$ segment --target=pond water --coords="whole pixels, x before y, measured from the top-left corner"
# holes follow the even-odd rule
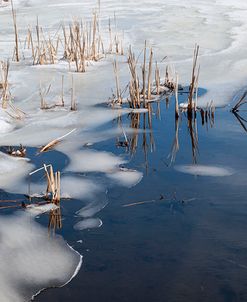
[[[117,301],[189,302],[193,301],[218,302],[247,301],[247,249],[246,228],[247,206],[246,202],[247,116],[244,106],[235,115],[231,111],[232,104],[236,103],[246,87],[247,69],[245,32],[247,6],[241,1],[202,0],[136,1],[95,1],[15,0],[21,61],[12,63],[14,36],[10,4],[0,2],[0,61],[10,59],[9,86],[15,107],[0,108],[0,302],[49,301]],[[203,114],[198,110],[194,118],[188,120],[186,112],[181,112],[179,118],[175,119],[175,100],[173,92],[148,105],[148,111],[132,112],[125,103],[122,108],[108,106],[107,102],[116,89],[112,63],[117,57],[122,92],[130,80],[127,62],[129,44],[142,63],[144,40],[149,48],[153,48],[154,58],[160,65],[160,77],[164,76],[167,64],[173,78],[178,73],[183,90],[179,90],[179,103],[187,103],[194,45],[200,44],[199,62],[200,66],[198,105],[205,110]],[[110,17],[115,40],[122,39],[124,55],[108,54],[98,61],[86,61],[86,73],[75,73],[75,61],[69,63],[64,59],[62,26],[81,18],[88,24],[95,9],[99,15],[99,41],[108,46]],[[27,29],[35,31],[38,20],[45,38],[59,39],[56,64],[33,65],[32,50],[27,48]],[[30,176],[31,172],[45,165],[52,164],[54,171],[61,171],[61,206],[43,204],[48,183],[43,170]],[[26,147],[26,158],[16,158],[6,154],[9,147],[19,148],[19,143]],[[48,152],[40,153],[41,146],[70,133]],[[39,211],[30,205],[29,197],[34,194],[31,203],[43,203]],[[206,114],[207,106],[212,103],[216,108],[214,114]],[[42,97],[50,108],[42,110]],[[76,100],[76,111],[70,110],[73,99]],[[140,63],[136,68],[141,75]],[[65,104],[61,108],[61,99]]]
[[[228,108],[216,110],[214,123],[201,125],[201,115],[197,116],[196,124],[198,141],[196,150],[192,149],[191,134],[185,114],[179,121],[177,143],[179,147],[176,156],[172,152],[175,134],[174,108],[171,104],[168,110],[165,100],[152,105],[152,128],[129,136],[129,138],[138,142],[133,150],[125,150],[116,146],[116,138],[93,145],[94,149],[105,150],[118,154],[125,154],[131,158],[128,167],[143,172],[143,180],[133,188],[110,187],[106,195],[108,205],[94,216],[103,222],[102,227],[73,232],[74,212],[80,208],[79,202],[63,203],[64,228],[60,231],[73,247],[83,255],[84,263],[77,277],[67,287],[47,291],[38,297],[36,301],[79,301],[83,299],[90,301],[173,301],[245,301],[247,276],[246,253],[247,243],[246,236],[246,165],[247,157],[244,151],[246,147],[246,132]],[[148,117],[140,114],[140,129],[142,129],[146,118],[146,129]],[[129,124],[134,117],[130,115],[121,120],[123,125]],[[102,194],[99,198],[105,198]]]

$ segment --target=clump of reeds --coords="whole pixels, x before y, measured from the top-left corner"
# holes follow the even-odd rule
[[[60,39],[59,35],[55,35],[52,40],[49,33],[46,36],[45,34],[42,27],[39,25],[39,21],[37,17],[37,22],[35,27],[35,31],[34,34],[31,28],[28,29],[27,40],[27,46],[29,50],[31,48],[33,63],[35,65],[39,65],[54,64],[58,61],[57,56],[58,58],[58,52]]]
[[[51,210],[49,214],[48,230],[50,231],[53,229],[54,233],[57,228],[59,229],[62,228],[62,218],[60,205],[61,197],[61,180],[60,182],[61,175],[60,171],[54,172],[53,166],[51,164],[49,165],[44,164],[43,167],[36,170],[28,174],[31,176],[43,170],[45,171],[45,175],[47,183],[46,188],[46,192],[44,196],[37,196],[40,198],[46,201],[45,202],[39,202],[38,205],[41,205],[47,203],[51,203],[55,205],[54,209]],[[29,201],[31,201],[32,197],[30,193],[30,184],[29,186]],[[33,196],[36,197],[36,195]]]
[[[62,76],[61,85],[61,95],[57,97],[58,100],[51,104],[48,104],[48,101],[47,101],[49,94],[51,91],[52,84],[49,84],[48,87],[42,87],[41,83],[40,86],[39,92],[40,98],[40,109],[45,110],[53,109],[57,107],[65,107],[64,87],[64,76]],[[75,91],[74,84],[73,76],[72,76],[70,92],[71,96],[70,97],[70,109],[71,111],[75,111],[77,110],[76,103]]]
[[[9,147],[7,153],[12,156],[17,157],[25,157],[26,155],[26,148],[22,146],[22,145],[21,143],[19,148],[15,148],[12,146]]]
[[[114,13],[114,27],[115,31],[113,33],[112,27],[112,23],[110,17],[108,22],[109,40],[108,54],[124,55],[123,43],[124,35],[122,39],[121,39],[117,29],[116,15]]]
[[[147,55],[147,44],[145,40],[143,52],[143,62],[141,65],[138,61],[139,57],[138,55],[137,59],[130,45],[129,49],[127,61],[130,73],[130,78],[129,83],[127,86],[129,89],[129,94],[127,98],[129,105],[130,109],[138,109],[142,107],[148,109],[148,103],[154,100],[158,100],[161,96],[174,89],[175,85],[172,81],[167,68],[167,77],[164,83],[161,82],[160,74],[160,70],[157,60],[155,65],[155,69],[153,72],[153,68],[154,54],[152,48],[149,49],[149,58]],[[113,63],[114,69],[114,73],[116,84],[116,92],[110,100],[112,104],[116,104],[123,105],[122,93],[120,89],[119,78],[119,72],[118,65],[115,59]],[[139,74],[139,70],[141,70],[141,74]],[[159,96],[155,98],[154,95]],[[169,85],[170,88],[166,87]]]
[[[60,173],[59,171],[54,173],[53,168],[53,167],[51,164],[48,168],[45,164],[44,167],[45,173],[47,180],[47,185],[46,194],[46,198],[52,200],[50,201],[56,205],[60,203],[61,194],[60,181]]]
[[[128,64],[131,76],[130,82],[129,85],[129,98],[130,96],[129,102],[130,108],[140,108],[141,106],[140,91],[139,78],[137,72],[137,62],[134,54],[132,51],[131,46],[129,49]]]

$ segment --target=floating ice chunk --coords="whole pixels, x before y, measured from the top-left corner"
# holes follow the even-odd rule
[[[81,177],[77,176],[78,177],[72,176],[63,176],[61,179],[61,196],[64,198],[77,198],[81,200],[87,198],[91,198],[95,195],[94,194],[102,190],[102,189],[101,185],[97,184],[97,185],[91,181]]]
[[[135,109],[131,109],[131,112],[134,113],[147,113],[148,111],[148,109],[144,108],[139,108]]]
[[[117,168],[121,164],[125,163],[125,160],[110,153],[105,152],[91,151],[87,150],[85,151],[79,151],[74,154],[70,164],[67,169],[68,171],[77,172],[108,172]]]
[[[102,222],[99,218],[90,218],[80,221],[74,225],[74,229],[77,230],[81,230],[88,229],[97,228],[101,227],[103,223]]]
[[[178,171],[184,173],[202,176],[208,176],[217,177],[230,176],[235,173],[233,169],[226,167],[211,166],[203,165],[181,165],[173,167]]]
[[[0,300],[6,302],[20,302],[29,301],[33,294],[44,288],[51,286],[62,286],[70,280],[80,268],[82,257],[76,252],[68,246],[61,236],[56,236],[49,238],[47,234],[47,230],[34,221],[26,212],[20,213],[10,216],[0,216],[0,257],[1,261],[0,270]]]
[[[127,169],[123,169],[123,168],[118,171],[112,173],[108,173],[107,176],[111,179],[115,180],[119,185],[122,185],[128,187],[132,187],[138,184],[141,180],[143,176],[143,174],[142,173],[135,170]]]
[[[103,209],[108,203],[108,201],[106,197],[106,194],[99,194],[101,195],[97,198],[95,198],[93,202],[91,202],[87,205],[75,213],[79,216],[84,218],[88,218],[91,217]]]
[[[38,205],[34,204],[30,205],[27,206],[26,211],[31,214],[35,216],[48,212],[52,210],[55,210],[59,208],[58,206],[52,203],[48,203],[50,204]]]

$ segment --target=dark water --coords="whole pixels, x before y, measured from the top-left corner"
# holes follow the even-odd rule
[[[94,149],[111,151],[116,154],[123,154],[131,160],[127,166],[145,173],[142,182],[130,189],[114,186],[110,186],[107,196],[108,204],[102,211],[96,214],[104,223],[100,229],[73,231],[73,224],[77,221],[73,214],[82,206],[80,201],[62,203],[63,221],[63,228],[60,232],[69,243],[83,255],[83,265],[77,277],[64,288],[47,290],[34,300],[41,302],[47,301],[60,302],[71,301],[134,302],[138,301],[171,302],[184,302],[199,301],[216,302],[247,301],[247,179],[246,175],[247,153],[247,133],[233,114],[226,108],[216,110],[214,122],[209,120],[202,126],[200,114],[192,124],[188,123],[186,116],[182,115],[177,125],[174,120],[174,109],[172,104],[168,109],[165,99],[159,104],[152,104],[152,116],[145,114],[124,116],[121,121],[113,121],[113,124],[120,123],[147,130],[130,136],[132,148],[116,147],[116,138],[92,146]],[[174,166],[193,163],[231,168],[235,171],[234,175],[222,177],[198,176],[182,173],[174,169]],[[177,129],[178,150],[172,157],[171,151]],[[55,154],[63,166],[67,165],[67,159]],[[41,223],[47,224],[47,216],[39,218]],[[144,202],[127,208],[122,205]],[[55,156],[51,151],[45,156]]]

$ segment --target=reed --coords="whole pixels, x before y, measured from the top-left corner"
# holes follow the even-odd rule
[[[1,96],[2,108],[7,110],[7,106],[11,99],[11,94],[9,88],[9,80],[8,82],[10,64],[8,60],[7,62],[2,61],[0,62],[1,76],[1,91],[2,89]]]
[[[156,91],[156,95],[159,95],[160,93],[160,73],[157,61],[156,62],[155,73],[155,77]]]
[[[178,119],[179,117],[179,108],[178,93],[178,75],[176,76],[175,91],[175,118]]]
[[[134,54],[132,51],[131,46],[129,49],[128,64],[131,77],[129,87],[130,101],[129,103],[131,108],[140,108],[141,106],[140,90],[138,73],[137,72],[137,62]]]
[[[65,138],[77,130],[76,129],[75,127],[74,129],[70,131],[64,135],[60,137],[53,140],[41,148],[39,152],[42,153],[42,152],[46,152],[50,150],[56,146],[58,144]]]
[[[121,105],[122,103],[122,99],[120,86],[119,77],[119,69],[117,60],[116,58],[113,62],[113,67],[115,79],[116,87],[116,98],[115,102],[116,102]]]
[[[195,45],[194,53],[193,57],[192,72],[191,81],[189,89],[188,102],[188,107],[187,112],[188,118],[192,118],[193,114],[194,111],[195,113],[195,108],[193,100],[196,86],[196,82],[198,82],[199,72],[199,67],[197,71],[197,67],[199,51],[199,46],[197,45]]]
[[[71,88],[71,103],[70,110],[72,111],[76,111],[77,109],[75,94],[74,81],[73,74],[71,80],[72,81]]]
[[[152,77],[152,67],[153,55],[153,51],[151,47],[150,52],[149,60],[148,75],[147,91],[147,99],[150,100],[151,100],[151,93]]]
[[[17,20],[16,16],[16,12],[14,8],[13,1],[14,0],[11,0],[11,5],[12,17],[14,29],[15,39],[15,58],[18,63],[19,61],[19,50],[18,35]]]
[[[142,83],[143,81],[142,91],[144,106],[145,108],[146,106],[146,102],[145,104],[146,98],[146,57],[147,47],[147,43],[145,39],[144,50],[143,60],[142,71]]]

